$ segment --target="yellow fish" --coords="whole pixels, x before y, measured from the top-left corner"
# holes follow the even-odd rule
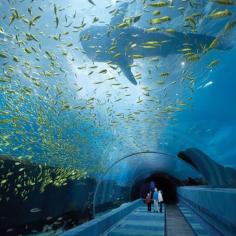
[[[223,11],[220,11],[214,12],[209,15],[209,18],[215,19],[216,18],[220,18],[230,16],[233,14],[227,9]]]
[[[160,24],[164,22],[170,21],[172,19],[168,16],[164,16],[159,18],[154,18],[150,20],[150,24]]]
[[[155,7],[164,7],[169,5],[169,3],[168,2],[161,1],[157,2],[148,4],[148,6]]]

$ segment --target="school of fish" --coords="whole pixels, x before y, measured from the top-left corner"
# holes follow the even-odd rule
[[[198,75],[191,70],[208,54],[214,55],[211,60],[206,63],[203,69],[208,72],[220,64],[220,58],[211,53],[219,43],[217,37],[209,46],[203,45],[199,52],[193,52],[190,44],[183,44],[178,56],[182,66],[178,65],[178,73],[170,66],[163,65],[166,59],[156,56],[146,58],[141,54],[133,54],[129,66],[132,70],[138,85],[134,86],[127,81],[117,65],[111,62],[105,63],[95,62],[88,60],[81,46],[79,34],[82,30],[91,25],[104,24],[104,20],[100,16],[95,14],[100,2],[95,0],[84,1],[84,6],[77,4],[77,9],[67,1],[21,1],[5,0],[0,5],[0,63],[1,67],[0,76],[0,154],[17,159],[19,175],[11,187],[9,183],[9,179],[13,173],[11,169],[0,177],[0,187],[6,192],[14,189],[15,193],[25,199],[36,183],[40,183],[42,193],[48,185],[61,186],[66,185],[67,181],[84,178],[94,173],[98,175],[104,172],[109,165],[106,160],[111,156],[113,161],[117,158],[121,158],[120,151],[124,155],[137,151],[155,149],[158,141],[161,137],[161,131],[168,125],[176,126],[177,121],[176,114],[186,109],[191,109],[191,103],[198,81]],[[125,29],[135,25],[140,26],[144,21],[146,32],[163,32],[174,35],[177,31],[173,22],[172,15],[165,15],[166,10],[174,12],[184,19],[182,27],[186,32],[199,32],[200,22],[224,22],[223,30],[226,34],[234,29],[236,22],[232,17],[236,6],[236,1],[230,0],[208,0],[212,4],[212,11],[206,15],[198,11],[200,2],[193,0],[171,1],[155,1],[143,0],[138,3],[142,10],[131,15],[127,14],[122,22],[115,27],[119,29]],[[139,47],[151,50],[164,46],[166,41],[148,41],[139,46],[135,41],[130,41],[126,51],[133,50]],[[41,169],[39,175],[33,179],[26,175],[25,169],[21,165],[22,159],[39,164]],[[105,15],[112,17],[120,14],[118,8],[122,1],[107,5],[103,10]],[[121,55],[117,47],[117,38],[112,38],[112,45],[108,51],[117,60]],[[57,168],[54,175],[43,169],[44,165],[52,166]],[[98,55],[104,50],[95,45],[90,48]],[[129,4],[130,9],[135,7],[138,1],[132,0]],[[37,213],[41,209],[33,208],[31,214]],[[0,170],[5,168],[4,162],[0,162]],[[88,34],[83,40],[92,40]],[[84,8],[85,14],[78,8]],[[191,15],[186,11],[191,9]],[[6,198],[0,201],[10,201]],[[182,2],[180,6],[175,2]],[[115,29],[111,28],[109,34]]]

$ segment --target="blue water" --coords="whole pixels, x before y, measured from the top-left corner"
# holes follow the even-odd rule
[[[1,0],[0,5],[0,92],[0,155],[15,160],[25,160],[29,163],[52,167],[77,169],[77,180],[92,178],[99,181],[113,163],[124,157],[133,153],[146,151],[161,152],[169,155],[168,159],[161,155],[157,160],[154,155],[136,155],[134,159],[119,164],[108,173],[107,179],[114,179],[123,186],[129,185],[139,175],[146,176],[158,170],[182,179],[199,176],[197,172],[175,158],[179,151],[193,147],[201,149],[214,160],[223,165],[236,168],[236,123],[235,62],[236,50],[235,41],[236,35],[234,27],[227,35],[226,46],[233,46],[227,50],[212,49],[202,53],[200,48],[195,53],[199,58],[189,62],[183,51],[156,57],[147,57],[130,60],[124,65],[132,64],[131,71],[138,85],[132,84],[122,68],[119,63],[123,63],[125,58],[117,59],[118,66],[103,60],[96,60],[95,55],[102,55],[106,51],[88,40],[93,57],[87,53],[80,40],[83,31],[93,26],[109,26],[111,20],[117,14],[124,14],[125,20],[140,15],[138,21],[121,29],[118,33],[129,31],[132,27],[146,30],[155,27],[162,33],[169,29],[188,34],[191,33],[214,36],[222,35],[226,24],[236,19],[236,7],[203,0],[199,1],[168,1],[169,5],[162,7],[149,6],[156,1],[131,1],[123,12],[115,12],[125,1],[94,0],[90,2],[86,0],[46,1],[26,1]],[[142,34],[130,38],[125,34],[123,41],[119,43],[120,34],[112,32],[114,38],[108,42],[119,42],[116,53],[125,53],[124,48],[143,40]],[[150,25],[150,19],[163,17],[168,15],[172,20],[159,24]],[[230,15],[212,19],[208,16],[215,11],[225,11],[228,8]],[[72,179],[71,173],[56,173],[64,180],[56,185],[61,186]],[[1,177],[2,183],[0,187],[4,188],[5,181],[8,177],[4,173]],[[25,184],[16,191],[20,194],[29,185]],[[143,165],[149,170],[140,174]],[[50,182],[45,180],[48,186],[54,183],[55,179]],[[152,12],[160,10],[160,14],[155,16]],[[208,66],[216,59],[216,65]],[[193,21],[186,20],[190,15]],[[10,189],[12,185],[9,179],[8,183]],[[94,39],[100,38],[98,33]],[[113,61],[114,55],[108,59]],[[170,36],[176,33],[166,33]]]

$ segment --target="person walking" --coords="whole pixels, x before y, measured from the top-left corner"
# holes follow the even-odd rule
[[[145,201],[147,205],[147,209],[150,213],[151,211],[151,205],[152,201],[151,197],[151,193],[147,193],[147,195]]]
[[[158,203],[160,207],[160,213],[162,213],[163,201],[163,197],[162,192],[160,189],[158,192]]]
[[[158,191],[156,187],[154,190],[153,196],[154,204],[154,212],[159,212],[158,203]]]

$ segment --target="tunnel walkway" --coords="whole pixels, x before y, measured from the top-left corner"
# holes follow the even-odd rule
[[[133,211],[116,225],[110,232],[105,233],[104,236],[129,236],[133,235],[138,236],[164,236],[165,232],[165,226],[164,213],[161,213],[147,212],[147,208],[144,204]]]
[[[236,234],[228,231],[222,231],[223,233],[216,228],[216,222],[215,225],[201,217],[200,211],[196,211],[190,206],[182,201],[178,202],[177,205],[165,204],[163,213],[148,212],[146,206],[141,199],[139,199],[132,202],[126,203],[117,208],[81,225],[63,233],[62,236],[78,236],[76,235],[85,236],[130,236],[181,236],[208,236],[212,235],[217,236],[225,235],[232,236]],[[152,209],[153,211],[153,204]]]
[[[166,236],[175,236],[179,235],[188,236],[193,236],[195,235],[192,230],[188,223],[186,221],[184,217],[180,211],[177,205],[166,205]]]
[[[179,236],[177,235],[186,236],[210,236],[208,229],[203,227],[199,222],[199,218],[197,219],[193,217],[193,213],[185,206],[181,204],[175,205],[169,205],[167,204],[165,208],[165,212],[161,214],[162,213],[147,212],[146,206],[141,206],[134,210],[127,216],[119,222],[111,229],[102,236],[133,236],[131,235],[140,236],[144,236],[148,235],[152,236]],[[212,235],[218,235],[215,231]]]

